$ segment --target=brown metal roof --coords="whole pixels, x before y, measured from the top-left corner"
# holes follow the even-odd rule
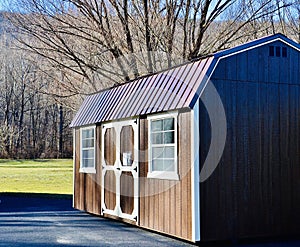
[[[191,62],[169,70],[135,80],[131,82],[115,87],[87,97],[86,98],[72,122],[71,127],[81,126],[98,123],[106,121],[131,117],[153,113],[166,111],[185,108],[193,108],[206,84],[207,79],[220,58],[224,57],[268,43],[279,39],[294,48],[300,51],[300,46],[296,43],[281,34],[275,34],[229,49],[216,53],[212,56],[196,61]]]
[[[204,59],[186,64],[169,70],[135,80],[131,82],[109,89],[93,95],[87,96],[72,122],[71,127],[81,126],[98,123],[106,121],[119,119],[159,112],[191,107],[191,103],[198,91],[213,60],[213,56]]]

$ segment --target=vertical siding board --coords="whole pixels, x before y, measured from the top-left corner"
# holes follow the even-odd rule
[[[269,73],[268,78],[269,78],[268,82],[271,83],[278,83],[279,81],[280,65],[279,60],[281,58],[275,57],[269,57],[269,60],[268,75]]]
[[[259,80],[259,66],[261,66],[259,62],[259,49],[261,48],[257,48],[257,49],[250,50],[249,49],[247,58],[248,62],[247,71],[247,75],[245,79],[249,81],[256,82],[260,81]]]
[[[294,49],[288,48],[288,58],[290,66],[289,69],[290,83],[293,84],[298,84],[299,86],[300,82],[299,74],[300,68],[300,57],[299,52],[292,50]]]
[[[283,57],[279,58],[280,62],[279,60],[279,68],[278,66],[279,74],[279,82],[282,83],[286,84],[290,82],[289,75],[289,62],[288,58],[281,58]]]
[[[167,179],[164,183],[165,184],[164,197],[164,208],[165,212],[163,216],[164,218],[163,232],[169,233],[170,231],[171,216],[170,211],[171,204],[170,203],[170,183]]]
[[[181,191],[181,187],[179,183],[178,182],[175,186],[175,201],[176,199],[175,212],[176,212],[175,215],[176,224],[175,226],[176,236],[182,236],[182,204]]]
[[[191,211],[191,202],[188,198],[188,195],[191,194],[191,190],[189,180],[191,168],[190,160],[191,160],[190,152],[185,149],[185,145],[190,142],[191,138],[190,133],[191,133],[189,117],[189,113],[181,113],[179,119],[179,125],[181,129],[179,131],[180,135],[179,140],[179,150],[186,150],[185,152],[179,152],[179,158],[181,166],[180,176],[182,180],[181,182],[182,184],[181,196],[182,200],[182,220],[181,224],[182,226],[182,233],[181,233],[184,238],[188,238],[188,231],[191,220],[188,216]]]
[[[245,82],[246,80],[247,82],[248,68],[248,51],[241,53],[237,55],[236,56],[236,80]],[[252,59],[251,53],[250,52],[249,59]]]
[[[170,194],[170,234],[176,236],[176,228],[177,220],[175,216],[179,213],[176,210],[176,204],[178,203],[176,199],[176,192],[175,188],[176,184],[174,181],[170,181],[171,185]]]
[[[259,48],[258,47],[259,55],[259,60],[260,62],[258,67],[259,71],[258,76],[259,74],[259,81],[264,83],[268,82],[269,78],[268,79],[269,72],[268,74],[269,67],[268,50],[268,46],[263,46]]]
[[[161,213],[162,209],[160,203],[161,199],[160,182],[162,182],[158,179],[155,179],[154,184],[155,182],[155,191],[154,200],[155,208],[154,213],[155,211],[154,222],[154,227],[159,231],[161,231],[160,227],[160,216],[163,214]]]
[[[249,180],[248,179],[249,172],[248,155],[248,133],[247,129],[248,125],[248,99],[247,95],[249,91],[244,89],[250,87],[246,84],[242,84],[243,82],[237,86],[235,83],[236,88],[237,100],[236,104],[237,106],[237,126],[240,126],[237,129],[237,136],[241,137],[237,139],[237,154],[238,152],[237,160],[238,164],[242,164],[236,166],[236,188],[234,191],[235,195],[235,199],[240,197],[240,200],[236,200],[236,207],[235,218],[237,222],[235,226],[236,235],[240,234],[244,234],[247,223],[248,222],[244,223],[243,217],[248,214],[249,208],[249,204],[245,203],[248,199]]]
[[[279,108],[280,114],[279,116],[280,120],[280,136],[279,140],[280,146],[280,150],[285,150],[280,156],[280,177],[282,182],[280,190],[280,193],[282,196],[280,203],[280,214],[282,217],[283,228],[288,230],[289,226],[288,224],[289,220],[289,213],[291,209],[291,202],[290,200],[291,196],[290,192],[292,188],[291,187],[289,182],[290,172],[290,164],[291,166],[289,155],[289,151],[291,147],[288,140],[289,136],[293,136],[293,134],[289,132],[289,118],[290,120],[289,111],[290,108],[288,99],[290,98],[289,91],[289,86],[285,84],[281,84],[279,92],[279,104],[280,110]]]
[[[150,227],[150,216],[151,218],[150,210],[150,206],[149,189],[149,182],[148,180],[147,182],[145,178],[145,193],[146,193],[145,198],[145,206],[143,210],[144,210],[144,224],[145,222],[144,226],[146,227]]]
[[[156,229],[154,228],[155,220],[155,197],[154,199],[155,191],[155,180],[153,179],[149,179],[148,181],[149,187],[148,185],[149,194],[149,198],[148,196],[149,202],[149,227],[153,229]]]
[[[237,77],[237,57],[235,56],[231,56],[226,59],[227,64],[226,75],[226,80],[231,81],[235,81]]]

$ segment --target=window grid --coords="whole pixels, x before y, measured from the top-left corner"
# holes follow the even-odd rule
[[[173,114],[163,114],[166,116],[149,117],[149,153],[150,160],[148,176],[149,177],[164,179],[178,180],[179,178],[177,172],[178,168],[177,167],[177,135],[176,131],[177,123],[177,113]],[[155,135],[160,135],[159,139],[155,139]],[[168,136],[164,135],[168,133]]]
[[[81,172],[94,173],[95,171],[95,127],[88,127],[90,128],[85,128],[81,129],[81,157],[80,170]]]

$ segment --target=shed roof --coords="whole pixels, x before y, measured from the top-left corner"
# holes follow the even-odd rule
[[[87,96],[72,122],[70,126],[75,127],[93,124],[113,120],[126,118],[153,113],[167,111],[185,108],[192,108],[197,100],[200,96],[202,91],[206,84],[207,80],[211,75],[219,59],[238,53],[242,51],[256,47],[276,40],[280,40],[293,47],[300,50],[300,46],[296,43],[281,34],[277,34],[263,38],[229,49],[214,54],[214,55],[173,68],[168,70],[132,81],[110,89],[105,90],[96,94]]]

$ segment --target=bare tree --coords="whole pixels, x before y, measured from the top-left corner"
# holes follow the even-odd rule
[[[104,87],[137,77],[145,73],[150,73],[157,70],[225,48],[251,37],[260,35],[260,30],[251,28],[271,14],[278,15],[278,11],[289,6],[290,2],[279,2],[279,0],[262,0],[258,1],[246,0],[215,0],[145,0],[141,2],[136,0],[66,0],[62,1],[52,0],[9,0],[15,2],[11,6],[18,9],[7,15],[15,27],[15,34],[17,38],[28,50],[46,58],[54,71],[58,70],[64,74],[64,82],[57,82],[63,84],[65,89],[59,92],[72,95],[96,91]],[[157,62],[161,57],[161,53],[165,55],[165,63]]]
[[[17,158],[21,157],[26,158],[35,158],[43,156],[50,157],[60,157],[71,154],[71,132],[68,127],[71,119],[71,111],[58,106],[58,104],[52,95],[42,93],[48,88],[50,78],[46,76],[43,72],[39,70],[36,64],[39,59],[35,56],[31,56],[26,52],[14,48],[12,37],[3,33],[0,37],[0,137],[0,157],[4,157]],[[32,59],[28,60],[29,56]]]

